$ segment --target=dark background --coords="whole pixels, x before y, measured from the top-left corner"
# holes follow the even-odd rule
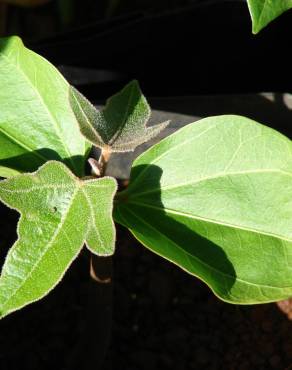
[[[61,0],[48,2],[40,7],[28,8],[9,6],[6,10],[6,24],[2,33],[21,35],[30,47],[49,59],[53,64],[89,68],[99,71],[88,74],[74,71],[74,81],[91,99],[104,99],[117,90],[127,81],[134,78],[139,79],[146,96],[179,96],[203,94],[240,93],[263,91],[288,92],[291,86],[289,49],[292,41],[291,30],[292,12],[288,12],[276,20],[256,36],[251,34],[251,21],[245,0],[158,0],[101,0],[97,1],[83,0]]]
[[[32,7],[21,7],[0,2],[0,32],[4,35],[16,34],[22,37],[26,45],[47,58],[61,69],[67,78],[93,101],[103,101],[133,78],[138,79],[145,94],[153,103],[152,107],[190,115],[198,112],[218,114],[232,106],[232,113],[244,113],[289,132],[291,111],[283,105],[281,93],[291,91],[290,53],[292,34],[292,11],[283,15],[256,36],[251,34],[251,23],[246,1],[192,0],[69,0],[48,1],[43,0],[43,5]],[[233,306],[219,301],[203,283],[143,248],[123,228],[118,227],[117,252],[113,260],[114,270],[114,283],[109,286],[94,287],[88,276],[88,254],[84,251],[74,263],[60,284],[45,298],[9,316],[0,322],[0,370],[34,370],[45,369],[68,370],[78,369],[105,370],[202,370],[292,370],[292,322],[273,304],[258,306]],[[16,239],[15,231],[18,215],[0,204],[0,258],[2,263],[9,247]],[[259,95],[250,105],[249,98],[241,100],[247,104],[234,103],[238,94],[250,94],[266,91],[277,93],[273,104]],[[287,116],[284,125],[276,119],[281,112]],[[199,108],[193,109],[193,101],[202,103]],[[208,98],[212,95],[212,108],[208,109]],[[232,94],[233,98],[223,98],[221,94]],[[198,95],[205,95],[197,100],[190,97]],[[221,95],[216,104],[214,95]]]

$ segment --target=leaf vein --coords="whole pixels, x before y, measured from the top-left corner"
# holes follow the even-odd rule
[[[13,294],[8,297],[1,305],[1,309],[2,309],[6,306],[22,287],[28,280],[31,276],[39,264],[42,259],[51,247],[55,241],[62,230],[62,228],[66,220],[68,214],[70,210],[75,198],[78,193],[79,188],[76,188],[74,194],[73,192],[72,197],[69,205],[68,206],[67,210],[64,214],[50,241],[49,241],[43,251],[35,262],[33,267],[32,268],[29,273],[20,285],[14,290]],[[12,248],[11,251],[16,248],[19,243],[20,242],[16,242]]]

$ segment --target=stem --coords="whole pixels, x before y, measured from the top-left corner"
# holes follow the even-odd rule
[[[106,171],[106,168],[111,155],[111,151],[110,147],[106,147],[102,149],[100,157],[98,161],[98,164],[100,173],[100,177],[103,177]]]
[[[112,261],[111,257],[101,257],[91,254],[90,271],[91,279],[89,279],[87,287],[88,300],[87,311],[85,312],[86,318],[86,335],[84,335],[83,348],[82,347],[83,359],[82,368],[88,370],[101,369],[103,366],[104,359],[108,349],[111,337],[112,327],[112,307],[113,295],[112,272]],[[73,364],[72,368],[75,368],[75,364]]]
[[[112,273],[111,269],[111,258],[99,257],[92,253],[91,252],[90,259],[90,275],[92,279],[98,283],[111,283],[111,277]],[[110,147],[106,146],[102,150],[98,161],[92,158],[88,160],[92,168],[92,172],[93,176],[98,178],[103,177],[106,171],[106,168],[111,155],[111,151]],[[108,265],[108,259],[110,262]]]
[[[85,362],[83,367],[86,369],[91,369],[93,363],[95,368],[100,368],[109,345],[111,334],[112,312],[112,292],[113,288],[112,279],[112,257],[103,257],[90,253],[90,276],[91,278],[88,287],[89,301],[90,303],[87,314],[90,319],[87,328],[89,335],[85,342],[84,353],[88,353],[88,356],[84,356]],[[110,146],[102,149],[99,159],[90,158],[89,163],[91,167],[92,176],[96,178],[103,177],[106,171],[106,168],[111,155]]]
[[[110,284],[112,281],[112,261],[111,257],[99,257],[91,253],[90,260],[90,275],[93,280],[98,283],[103,284]]]

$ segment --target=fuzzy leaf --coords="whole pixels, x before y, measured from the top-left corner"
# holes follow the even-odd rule
[[[135,160],[131,173],[130,184],[127,190],[119,194],[115,215],[115,219],[129,228],[136,237],[148,248],[206,282],[219,297],[228,302],[244,304],[261,303],[284,299],[292,296],[292,146],[291,141],[276,131],[243,117],[233,116],[218,116],[204,119],[183,128],[151,148]]]
[[[280,15],[292,7],[292,0],[247,0],[249,9],[251,15],[252,21],[253,26],[252,27],[253,33],[257,33],[261,30],[272,21]]]
[[[80,133],[78,125],[69,103],[69,85],[57,70],[45,59],[26,48],[18,37],[11,37],[0,40],[0,145],[0,176],[9,177],[19,173],[35,171],[41,165],[51,159],[63,161],[80,177],[83,173],[85,157],[89,147],[84,138]]]
[[[113,152],[123,152],[132,151],[139,145],[151,139],[156,136],[167,126],[169,122],[165,122],[151,127],[145,127],[150,116],[150,108],[140,89],[137,81],[132,81],[120,92],[108,99],[105,107],[102,111],[98,111],[86,98],[73,87],[71,87],[70,94],[71,105],[74,112],[79,123],[81,132],[86,138],[90,142],[97,147],[102,148],[109,148]]]
[[[5,315],[43,297],[56,285],[79,252],[85,242],[94,253],[105,256],[113,253],[115,240],[115,232],[111,214],[113,198],[116,188],[116,183],[114,179],[106,177],[99,179],[81,181],[77,178],[60,162],[50,161],[33,174],[23,174],[0,182],[0,199],[8,206],[19,211],[21,215],[18,225],[18,239],[7,255],[0,279],[0,318]]]

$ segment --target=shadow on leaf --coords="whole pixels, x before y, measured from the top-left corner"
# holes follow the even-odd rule
[[[30,152],[26,152],[22,154],[15,156],[5,158],[1,158],[1,153],[0,156],[0,167],[5,167],[16,171],[22,173],[29,172],[33,172],[37,170],[41,166],[48,161],[51,160],[62,162],[67,165],[70,169],[75,175],[80,177],[84,175],[84,172],[76,173],[76,168],[82,168],[82,164],[84,161],[84,157],[80,156],[74,156],[67,158],[61,158],[59,154],[53,150],[46,148],[41,148],[43,149],[35,150]],[[76,165],[74,169],[72,165],[74,163]]]
[[[161,198],[161,188],[160,181],[162,174],[162,169],[154,165],[142,165],[132,168],[131,179],[133,186],[130,184],[127,190],[118,194],[114,214],[115,220],[120,223],[129,228],[140,242],[155,253],[169,260],[179,266],[184,270],[198,277],[202,280],[219,296],[223,298],[229,296],[236,279],[236,273],[234,268],[223,249],[209,240],[205,237],[197,232],[196,220],[167,213]],[[147,167],[147,177],[139,189],[135,188],[135,180]],[[155,190],[145,194],[151,183],[151,189]]]

